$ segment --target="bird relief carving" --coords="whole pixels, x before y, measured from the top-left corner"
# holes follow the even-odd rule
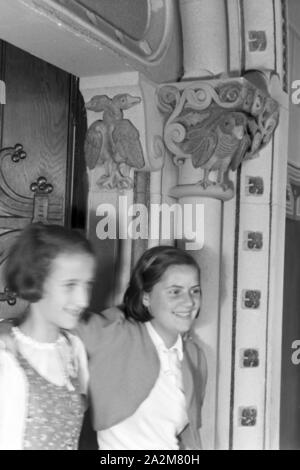
[[[92,170],[99,166],[103,167],[104,171],[96,183],[99,188],[108,190],[113,189],[129,189],[133,187],[133,180],[131,176],[132,169],[141,169],[145,166],[145,162],[139,132],[130,120],[124,118],[124,112],[130,108],[137,105],[141,102],[141,98],[125,93],[123,94],[118,94],[111,98],[106,95],[94,95],[86,104],[86,109],[98,113],[102,113],[102,118],[95,121],[90,125],[87,131],[84,148],[87,167]]]
[[[191,154],[193,167],[204,169],[204,174],[203,178],[199,183],[205,189],[210,185],[216,184],[209,179],[210,171],[217,171],[217,182],[225,191],[230,184],[228,177],[228,169],[235,170],[251,145],[251,140],[246,131],[247,119],[243,113],[237,112],[220,111],[219,109],[211,109],[209,114],[201,126],[189,126],[187,129],[186,139],[182,142],[182,148],[185,153]]]
[[[158,90],[158,100],[160,109],[167,117],[165,124],[164,137],[165,144],[174,156],[174,164],[181,165],[189,157],[194,168],[203,170],[203,176],[197,183],[203,190],[213,194],[211,188],[223,191],[232,190],[233,185],[228,176],[230,170],[235,171],[243,161],[258,156],[258,151],[269,142],[278,123],[279,117],[279,105],[267,93],[246,80],[230,80],[217,83],[201,82],[180,90],[179,86],[165,85]],[[213,180],[209,178],[211,172],[216,172],[216,176]]]

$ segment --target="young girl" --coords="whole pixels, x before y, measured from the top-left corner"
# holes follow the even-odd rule
[[[83,396],[86,392],[88,376],[87,361],[84,347],[79,338],[68,332],[76,326],[81,314],[88,304],[91,284],[93,280],[95,263],[92,249],[88,241],[78,233],[56,225],[31,224],[23,231],[9,254],[6,265],[6,285],[21,298],[29,302],[28,310],[18,325],[12,328],[9,348],[2,343],[0,350],[0,449],[30,449],[57,450],[76,449],[81,428],[84,409]]]
[[[203,353],[195,343],[189,333],[195,319],[199,313],[201,301],[200,272],[198,265],[188,253],[169,246],[159,246],[148,250],[142,256],[133,271],[129,286],[124,297],[124,305],[120,308],[112,308],[99,315],[92,315],[79,325],[79,333],[86,347],[89,356],[90,384],[93,419],[100,449],[109,450],[154,449],[158,450],[187,449],[201,449],[199,431],[201,410],[206,382],[206,361]]]

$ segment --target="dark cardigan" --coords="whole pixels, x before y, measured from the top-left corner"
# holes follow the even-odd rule
[[[143,401],[148,397],[159,375],[160,363],[155,347],[144,324],[127,320],[119,308],[111,308],[98,315],[94,313],[81,322],[78,328],[78,333],[86,348],[89,358],[91,404],[94,428],[96,431],[109,428],[132,415]],[[183,343],[184,356],[182,365],[184,389],[186,398],[189,423],[179,437],[181,449],[200,449],[201,445],[198,430],[201,424],[201,408],[204,396],[207,374],[205,355],[190,336]]]

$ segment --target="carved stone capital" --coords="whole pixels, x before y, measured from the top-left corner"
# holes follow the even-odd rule
[[[163,117],[157,108],[155,97],[157,86],[135,74],[130,85],[118,85],[110,86],[102,84],[99,78],[99,85],[95,78],[87,83],[81,82],[81,89],[84,97],[88,120],[88,128],[85,139],[85,157],[90,176],[90,188],[97,191],[120,191],[132,189],[134,182],[133,171],[155,171],[161,169],[164,164],[165,150],[163,139]],[[132,81],[138,77],[136,84]]]
[[[171,191],[171,195],[178,197],[185,195],[212,197],[223,200],[227,200],[233,197],[234,187],[228,176],[230,170],[235,171],[243,161],[257,157],[260,149],[267,145],[271,139],[279,119],[279,105],[268,92],[266,83],[261,72],[253,72],[246,77],[193,82],[164,85],[159,88],[157,93],[159,108],[166,118],[164,128],[164,141],[167,148],[173,155],[175,165],[183,165],[186,159],[190,159],[194,169],[199,172],[199,183],[178,186]],[[209,177],[212,172],[213,180]]]

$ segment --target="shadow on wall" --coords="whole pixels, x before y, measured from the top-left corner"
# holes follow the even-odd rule
[[[115,269],[111,257],[104,248],[99,252],[95,246],[97,254],[97,266],[94,286],[93,286],[89,310],[96,313],[99,313],[110,305],[113,296],[114,274]],[[79,450],[98,450],[96,432],[93,430],[91,416],[91,408],[89,407],[85,414],[82,428],[79,443]]]
[[[96,313],[99,313],[107,307],[111,306],[112,302],[114,288],[115,270],[112,259],[105,251],[106,250],[101,250],[101,252],[97,254],[97,267],[96,271],[95,282],[92,290],[90,306],[90,310]]]
[[[97,436],[95,431],[93,430],[92,425],[90,413],[90,407],[89,407],[85,414],[79,442],[78,450],[96,450],[98,449],[97,442]]]
[[[292,355],[295,350],[292,348],[293,342],[300,339],[300,318],[299,314],[300,304],[300,265],[299,261],[300,253],[300,221],[287,218],[286,223],[285,252],[284,288],[283,311],[282,340],[281,397],[280,424],[280,450],[300,450],[300,364],[292,360]]]

